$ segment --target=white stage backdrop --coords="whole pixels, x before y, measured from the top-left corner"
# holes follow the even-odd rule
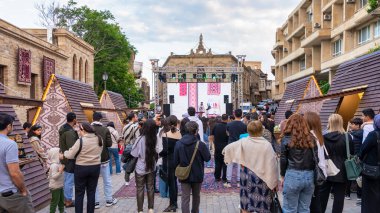
[[[212,108],[208,111],[208,116],[216,115],[220,115],[226,113],[226,105],[224,102],[224,95],[229,95],[229,101],[231,102],[231,83],[167,83],[167,93],[168,95],[167,100],[169,100],[170,95],[174,95],[174,104],[171,104],[171,114],[176,115],[180,119],[182,119],[182,115],[187,112],[187,108],[190,106],[196,107],[196,111],[200,111],[199,109],[202,101],[205,109],[209,106]],[[202,115],[205,116],[206,112]]]

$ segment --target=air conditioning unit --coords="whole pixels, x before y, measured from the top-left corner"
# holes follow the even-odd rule
[[[355,3],[355,0],[346,0],[346,3],[351,4]]]
[[[321,25],[319,23],[315,23],[314,26],[314,28],[321,28]]]
[[[330,21],[331,19],[331,14],[327,13],[326,14],[325,13],[323,17],[324,21]]]
[[[285,51],[283,52],[288,52],[288,49],[286,48],[282,49]]]

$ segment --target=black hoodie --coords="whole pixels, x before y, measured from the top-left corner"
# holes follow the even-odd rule
[[[67,123],[66,122],[59,130],[59,144],[60,152],[62,152],[62,153],[70,149],[75,143],[78,139],[79,138],[78,134],[74,129],[72,126]],[[62,160],[62,164],[66,165],[67,161],[68,160]],[[66,167],[65,170],[66,172],[70,172],[71,171],[66,171]]]
[[[175,147],[174,154],[174,164],[176,168],[179,165],[184,167],[189,165],[192,156],[197,142],[198,140],[196,136],[192,135],[186,134],[177,142]],[[188,183],[202,183],[204,176],[204,162],[211,160],[211,155],[204,142],[200,141],[196,155],[192,165],[190,173],[188,179],[179,182]]]
[[[329,181],[334,182],[338,182],[342,183],[347,182],[347,178],[346,171],[344,163],[347,158],[346,143],[345,134],[340,133],[336,131],[337,132],[331,132],[324,135],[324,144],[329,154],[330,159],[332,160],[335,165],[341,171],[335,176],[331,176],[326,179]],[[349,146],[350,154],[353,155],[354,153],[354,146],[352,140],[352,136],[348,135]]]

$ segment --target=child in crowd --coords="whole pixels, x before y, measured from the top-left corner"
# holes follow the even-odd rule
[[[51,163],[50,165],[49,174],[49,186],[52,196],[51,202],[50,205],[50,213],[55,213],[56,211],[57,206],[58,206],[59,212],[62,213],[64,212],[64,195],[63,191],[64,179],[63,171],[64,167],[60,162],[59,157],[59,148],[51,148],[48,152],[48,157]]]

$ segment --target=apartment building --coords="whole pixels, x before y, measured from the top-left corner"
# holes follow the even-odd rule
[[[274,87],[272,96],[276,100],[281,99],[287,84],[294,81],[311,75],[315,75],[318,81],[323,80],[327,80],[331,82],[337,68],[340,64],[368,53],[370,49],[376,47],[380,40],[380,14],[379,9],[375,9],[370,12],[367,11],[369,7],[368,0],[302,0],[299,5],[295,8],[281,27],[276,30],[275,43],[272,52],[276,64],[271,68],[272,72],[275,76]]]

